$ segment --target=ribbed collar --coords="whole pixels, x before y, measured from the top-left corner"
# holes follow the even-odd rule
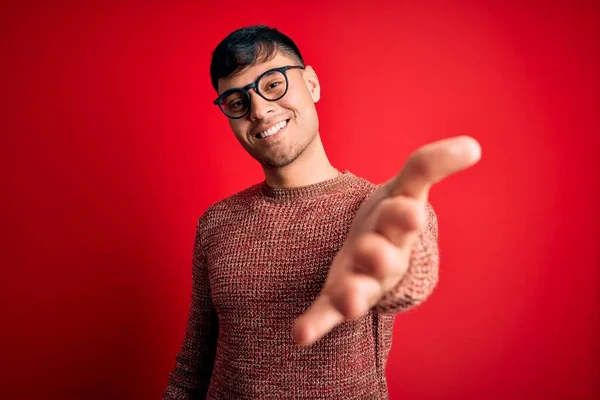
[[[337,188],[351,181],[355,177],[350,171],[342,171],[340,175],[331,179],[305,186],[292,188],[276,188],[270,187],[264,180],[260,187],[260,194],[269,200],[280,202],[286,202],[300,200],[306,200],[325,195],[332,192]]]

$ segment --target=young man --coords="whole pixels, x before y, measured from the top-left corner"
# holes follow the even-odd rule
[[[391,343],[394,314],[418,305],[428,297],[438,280],[437,219],[427,200],[428,189],[434,183],[479,161],[481,148],[472,138],[459,137],[430,144],[414,152],[398,176],[378,187],[347,171],[341,172],[330,164],[320,138],[316,104],[321,94],[316,72],[306,64],[293,41],[273,28],[257,26],[237,30],[224,39],[214,51],[211,66],[212,83],[219,96],[214,102],[227,118],[238,141],[263,168],[266,180],[213,205],[199,218],[193,256],[193,285],[189,319],[184,341],[163,398],[169,399],[388,399],[385,366]]]

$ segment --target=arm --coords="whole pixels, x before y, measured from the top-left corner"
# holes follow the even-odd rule
[[[338,325],[347,320],[358,318],[374,308],[384,312],[405,309],[423,300],[430,292],[437,278],[437,247],[433,246],[435,235],[427,235],[430,210],[427,200],[431,186],[456,173],[477,163],[481,156],[481,147],[473,138],[463,136],[443,140],[423,146],[411,155],[399,174],[384,184],[358,209],[345,242],[333,261],[321,292],[309,308],[295,322],[293,332],[297,343],[309,345],[317,341]]]
[[[423,231],[419,233],[419,237],[413,246],[411,253],[410,262],[406,273],[400,281],[393,289],[386,293],[374,308],[375,311],[381,313],[394,313],[405,311],[418,305],[427,299],[434,289],[438,281],[439,261],[439,253],[437,241],[438,237],[438,231],[437,218],[433,208],[428,202],[427,207],[427,222]]]
[[[191,301],[188,321],[183,344],[176,358],[176,364],[169,376],[169,382],[164,394],[163,400],[178,400],[205,399],[212,373],[216,349],[216,341],[218,334],[218,321],[216,313],[212,305],[207,267],[200,235],[200,221],[198,224],[194,246],[192,268],[192,284]]]

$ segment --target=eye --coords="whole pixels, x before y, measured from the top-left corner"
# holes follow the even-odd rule
[[[223,104],[226,108],[232,111],[238,111],[242,110],[246,107],[247,101],[242,94],[238,92],[234,92],[225,97]]]
[[[278,89],[285,85],[285,80],[282,78],[278,77],[274,77],[264,82],[263,90],[270,91],[274,89]]]
[[[245,103],[241,100],[239,100],[233,102],[228,105],[228,108],[235,111],[240,109],[243,107],[243,103]]]
[[[285,75],[281,71],[277,70],[273,70],[262,76],[259,85],[261,92],[269,98],[274,98],[279,97],[285,90],[286,86],[286,82]]]

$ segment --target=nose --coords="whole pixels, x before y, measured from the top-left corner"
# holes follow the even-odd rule
[[[250,117],[252,121],[263,119],[267,117],[267,115],[275,110],[275,102],[268,101],[263,98],[259,95],[253,90],[249,92],[251,101],[250,108]]]

